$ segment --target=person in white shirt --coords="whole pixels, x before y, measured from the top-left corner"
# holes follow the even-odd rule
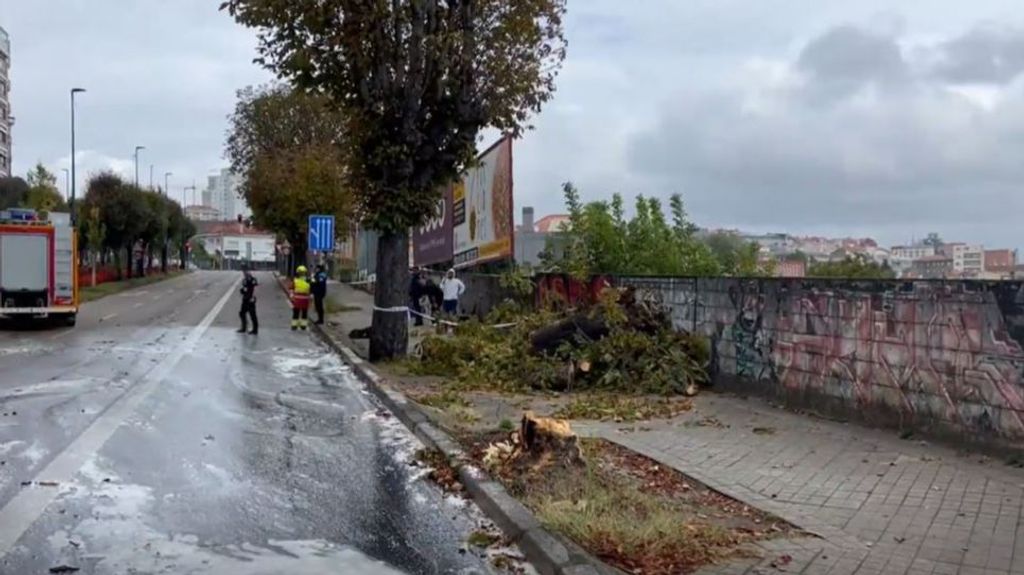
[[[440,286],[443,293],[442,312],[448,315],[456,315],[458,311],[458,303],[459,299],[466,289],[464,283],[455,277],[455,269],[449,269]]]

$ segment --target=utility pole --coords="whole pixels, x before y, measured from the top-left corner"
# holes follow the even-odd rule
[[[134,158],[135,178],[134,182],[137,189],[139,186],[139,151],[146,149],[145,146],[136,146],[134,152]]]
[[[193,180],[193,185],[185,186],[186,191],[187,190],[193,190],[193,206],[198,206],[198,204],[196,204],[196,180]]]
[[[73,88],[70,90],[71,106],[71,169],[70,173],[71,187],[71,192],[69,202],[72,224],[75,224],[76,175],[76,160],[75,137],[75,95],[78,93],[84,93],[86,90],[82,88]]]

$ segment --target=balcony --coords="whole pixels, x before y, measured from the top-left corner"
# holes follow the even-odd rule
[[[9,58],[10,52],[10,41],[8,33],[0,26],[0,52],[4,57]]]

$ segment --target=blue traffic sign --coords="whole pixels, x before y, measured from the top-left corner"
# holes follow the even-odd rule
[[[326,215],[309,215],[308,248],[311,251],[326,252],[333,251],[334,247],[334,238],[335,220],[334,216]]]

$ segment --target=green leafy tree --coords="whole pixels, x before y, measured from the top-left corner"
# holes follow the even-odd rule
[[[775,275],[775,262],[765,262],[760,259],[760,246],[754,242],[748,242],[738,235],[730,232],[717,232],[708,236],[705,241],[708,247],[720,265],[720,274],[737,277],[758,277]]]
[[[132,256],[135,242],[143,237],[149,224],[148,203],[142,190],[125,182],[121,177],[111,172],[104,172],[94,176],[89,180],[82,210],[86,214],[93,208],[98,208],[102,224],[105,229],[105,248],[113,252],[119,280],[124,276],[123,271],[127,270],[128,276],[132,276]],[[127,265],[122,268],[122,255]]]
[[[944,242],[939,234],[935,232],[932,232],[927,234],[926,238],[922,242],[923,245],[934,247],[937,251],[944,243]]]
[[[453,181],[475,160],[477,135],[486,127],[518,135],[554,93],[554,80],[566,53],[562,22],[566,0],[400,0],[369,2],[346,0],[228,0],[221,5],[240,23],[259,29],[259,61],[299,87],[327,95],[345,118],[346,176],[358,196],[363,224],[379,232],[375,304],[383,310],[407,304],[409,230],[422,224],[434,212],[442,187]],[[375,360],[404,355],[408,345],[405,315],[379,310],[374,315],[369,354]]]
[[[786,261],[790,261],[801,262],[806,265],[810,263],[810,257],[804,251],[798,250],[794,252],[786,255],[783,259]]]
[[[895,272],[885,263],[878,263],[861,254],[847,255],[843,260],[816,263],[812,264],[808,271],[808,277],[852,279],[892,279],[896,277]]]
[[[98,205],[88,206],[85,212],[87,216],[79,220],[85,238],[91,265],[91,285],[96,286],[96,273],[98,261],[103,250],[106,234],[106,227],[104,223]]]
[[[227,155],[234,171],[243,177],[241,192],[253,212],[254,224],[287,238],[295,254],[305,254],[308,220],[310,213],[335,214],[339,233],[344,233],[346,224],[352,219],[355,204],[346,176],[343,141],[345,129],[344,119],[325,96],[306,93],[281,85],[242,89],[232,118],[227,145]]]
[[[66,209],[66,204],[58,189],[56,176],[49,172],[41,163],[37,163],[34,169],[27,174],[27,181],[28,189],[21,204],[24,207],[33,209],[37,211],[46,213]]]
[[[552,250],[548,250],[544,264],[545,269],[571,273],[579,278],[595,274],[661,275],[715,275],[719,269],[709,249],[694,236],[696,228],[687,218],[681,197],[673,197],[671,204],[672,224],[667,220],[661,202],[655,198],[637,197],[633,217],[627,220],[624,214],[623,199],[618,193],[608,202],[599,201],[583,204],[578,191],[572,183],[566,183],[563,187],[570,223],[564,231],[566,248],[560,262]]]
[[[181,205],[164,196],[166,206],[165,209],[168,219],[168,249],[177,252],[179,260],[184,269],[188,258],[187,248],[189,240],[195,235],[197,231],[195,225],[187,218]]]
[[[0,179],[0,209],[6,209],[23,205],[27,197],[29,186],[25,180],[19,177],[4,177]]]

